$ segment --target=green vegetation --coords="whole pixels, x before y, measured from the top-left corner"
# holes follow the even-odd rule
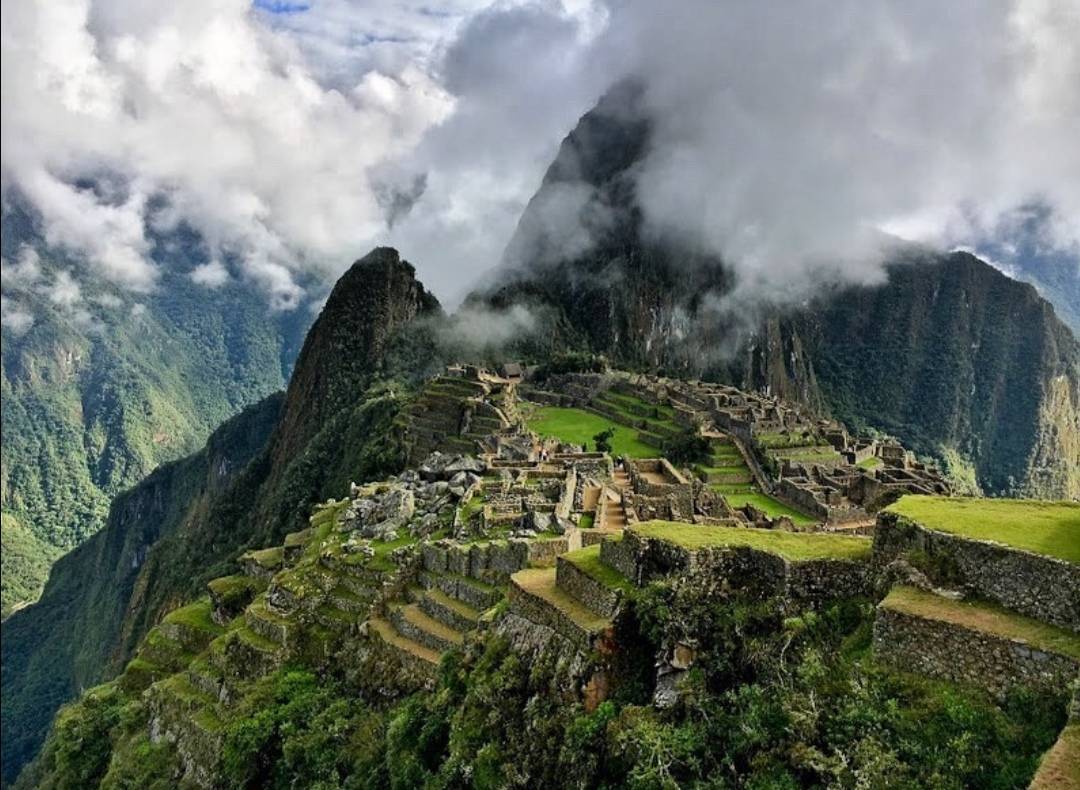
[[[913,587],[898,586],[894,588],[880,605],[896,611],[924,618],[940,620],[1006,638],[1023,641],[1038,649],[1068,656],[1080,660],[1080,635],[1015,613],[989,602],[981,601],[953,601]]]
[[[1018,548],[1080,564],[1080,503],[995,499],[972,499],[953,497],[909,496],[901,498],[887,509],[929,528],[975,539],[994,541]]]
[[[153,291],[134,300],[61,260],[55,260],[35,238],[29,240],[41,253],[42,278],[55,278],[62,269],[76,277],[83,297],[77,312],[57,306],[39,289],[5,278],[4,295],[34,315],[34,324],[22,334],[3,329],[2,423],[3,515],[13,516],[47,548],[29,555],[16,550],[5,557],[4,612],[20,601],[35,600],[53,559],[103,528],[111,498],[144,478],[157,466],[198,450],[213,429],[245,407],[280,389],[308,320],[307,311],[267,312],[262,295],[236,281],[214,290],[199,286],[186,275],[202,252],[176,244],[178,259],[161,268],[162,279]],[[16,253],[26,228],[9,226],[10,206],[4,205],[4,258]]]
[[[217,634],[221,633],[223,629],[211,619],[211,606],[208,598],[196,602],[172,611],[164,618],[164,622],[184,625],[195,629]]]
[[[774,518],[787,517],[797,526],[810,526],[818,522],[813,518],[802,513],[766,494],[747,489],[729,492],[720,491],[732,507],[738,508],[748,504]],[[724,486],[714,486],[714,489],[722,489]]]
[[[713,457],[712,447],[709,440],[698,433],[696,429],[685,429],[676,437],[667,442],[665,455],[672,463],[682,466],[709,462]]]
[[[609,419],[580,409],[546,406],[540,406],[528,418],[528,428],[544,436],[553,436],[561,441],[581,445],[589,445],[595,435],[609,428],[615,430],[611,440],[612,453],[617,456],[626,455],[637,458],[656,457],[660,450],[637,439],[637,431],[626,426],[612,425]]]
[[[593,527],[595,522],[595,513],[584,513],[580,518],[578,526],[583,529],[589,529]]]
[[[401,470],[405,457],[402,434],[393,423],[420,383],[444,363],[431,322],[403,323],[408,317],[434,315],[439,305],[414,280],[412,269],[389,250],[380,250],[355,265],[339,280],[308,337],[292,378],[289,395],[269,397],[217,429],[201,452],[164,466],[117,498],[105,528],[64,558],[37,605],[14,614],[4,622],[3,654],[2,761],[5,780],[38,750],[56,708],[79,691],[119,672],[153,624],[178,601],[198,598],[208,580],[236,572],[235,558],[245,550],[280,544],[286,534],[309,527],[314,507],[346,492],[350,481],[376,480]]]
[[[863,469],[870,470],[876,469],[883,466],[883,461],[879,458],[875,456],[872,456],[856,463],[856,466]]]
[[[36,600],[53,561],[62,553],[61,549],[43,541],[32,532],[21,525],[16,517],[5,512],[0,517],[0,590],[1,618],[5,618],[16,608]]]
[[[608,427],[593,436],[593,445],[596,452],[612,453],[611,440],[615,433],[614,427]]]
[[[658,583],[631,596],[626,653],[608,698],[591,712],[568,700],[550,662],[525,660],[494,634],[442,657],[435,689],[387,701],[377,666],[344,675],[298,667],[283,669],[244,686],[234,705],[206,706],[204,698],[178,685],[176,692],[192,704],[191,721],[221,735],[224,746],[212,773],[221,786],[281,788],[610,787],[645,788],[706,787],[723,775],[735,787],[764,788],[835,787],[1025,787],[1063,724],[1063,695],[1017,691],[1000,704],[970,689],[924,680],[873,664],[869,648],[874,607],[859,601],[840,602],[823,611],[782,614],[776,601],[755,601],[714,593],[704,596],[692,586]],[[95,689],[60,714],[41,757],[19,784],[25,786],[167,787],[177,776],[176,756],[168,744],[151,747],[145,737],[149,715],[143,702],[110,685]],[[680,703],[662,712],[651,706],[654,676],[652,658],[660,647],[688,634],[698,641],[694,668],[679,682]]]
[[[751,547],[772,553],[791,561],[827,559],[848,559],[855,560],[867,558],[871,550],[871,542],[868,538],[821,533],[798,533],[750,528],[701,525],[661,521],[652,521],[630,527],[631,531],[644,537],[668,541],[690,550],[717,547]]]
[[[629,592],[632,588],[630,582],[620,572],[600,561],[600,545],[596,544],[562,555],[562,559],[573,564],[577,568],[592,579],[609,588]]]

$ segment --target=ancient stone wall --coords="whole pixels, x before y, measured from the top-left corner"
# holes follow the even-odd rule
[[[632,531],[627,533],[618,547],[601,546],[601,559],[624,574],[636,584],[641,585],[674,573],[722,579],[730,586],[759,598],[781,596],[794,605],[815,607],[835,598],[869,594],[869,564],[847,560],[820,560],[789,562],[769,552],[747,547],[717,547],[689,550],[666,541],[641,537]]]
[[[615,615],[621,599],[619,592],[607,587],[589,576],[569,560],[559,556],[556,566],[557,584],[560,589],[566,591],[576,600],[592,611],[609,618]]]
[[[1035,649],[1023,643],[967,629],[954,624],[917,617],[879,606],[874,624],[873,641],[874,654],[878,660],[907,671],[980,687],[1000,697],[1016,685],[1038,686],[1060,691],[1076,677],[1080,664],[1075,659]]]
[[[815,560],[789,564],[785,594],[793,601],[814,606],[836,598],[868,595],[870,591],[869,564],[847,560]]]
[[[902,555],[919,550],[952,568],[969,592],[978,597],[990,599],[1010,609],[1046,622],[1080,632],[1080,566],[1061,560],[986,541],[973,540],[928,529],[894,513],[883,512],[879,515],[874,536],[873,559],[875,565],[881,567]]]
[[[506,582],[511,574],[528,566],[530,550],[528,541],[511,539],[507,541],[495,541],[483,544],[463,545],[449,542],[429,543],[422,546],[422,566],[424,570],[436,573],[448,573],[471,577],[486,582],[500,584]]]
[[[627,541],[625,537],[617,540],[611,539],[605,540],[601,543],[600,556],[602,562],[618,571],[624,576],[636,583],[636,572],[637,568],[635,556],[635,543]]]

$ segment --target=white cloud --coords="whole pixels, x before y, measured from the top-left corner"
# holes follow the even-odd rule
[[[42,275],[39,255],[32,247],[24,245],[19,251],[16,262],[12,264],[5,259],[0,261],[0,272],[2,272],[2,281],[5,286],[12,287],[29,288],[35,285],[40,279]]]
[[[190,273],[190,278],[197,284],[213,289],[221,286],[228,282],[229,278],[228,270],[220,260],[215,259],[195,267]]]
[[[5,187],[15,186],[42,212],[48,244],[81,254],[94,270],[115,283],[140,292],[153,289],[158,275],[144,227],[166,228],[184,219],[203,234],[213,253],[236,255],[245,274],[272,290],[274,301],[288,307],[299,292],[292,275],[298,269],[334,272],[371,247],[384,228],[382,210],[374,197],[368,169],[410,149],[425,131],[449,112],[453,102],[423,67],[407,61],[384,73],[371,64],[335,71],[333,83],[319,81],[324,69],[308,60],[295,32],[280,28],[244,0],[200,0],[150,9],[128,0],[29,0],[3,5],[3,168]],[[78,187],[91,179],[96,190]]]
[[[0,326],[9,331],[13,336],[18,337],[26,333],[32,326],[35,319],[30,312],[19,307],[16,302],[0,295]]]
[[[39,289],[53,304],[61,308],[68,308],[72,307],[81,301],[82,297],[80,285],[73,277],[70,271],[64,270],[58,270],[51,285],[43,285]]]
[[[320,0],[303,12],[274,14],[242,0],[203,0],[163,6],[124,0],[26,0],[3,4],[3,180],[24,193],[42,213],[48,243],[84,257],[91,270],[132,291],[147,292],[160,280],[148,231],[188,223],[203,235],[212,261],[229,259],[232,275],[258,284],[275,307],[290,308],[304,298],[297,272],[332,276],[376,244],[395,243],[440,297],[453,299],[496,263],[566,132],[613,82],[631,73],[646,80],[646,104],[655,118],[655,143],[639,174],[639,192],[650,226],[717,250],[738,269],[742,288],[775,296],[813,286],[824,272],[868,282],[880,276],[877,228],[948,244],[965,243],[974,224],[993,225],[996,217],[1036,198],[1053,208],[1053,243],[1070,248],[1080,237],[1080,7],[1075,0],[959,0],[946,10],[932,0],[847,0],[787,5],[710,0],[500,0],[371,0]],[[582,196],[571,185],[557,208],[571,216],[561,240],[574,250],[589,242],[572,210]],[[210,288],[222,278],[219,269],[199,267],[190,276]]]

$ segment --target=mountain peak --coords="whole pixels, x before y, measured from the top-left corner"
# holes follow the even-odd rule
[[[303,445],[318,429],[325,414],[333,412],[343,399],[353,397],[377,369],[388,342],[401,327],[422,315],[438,315],[442,313],[439,301],[417,280],[414,266],[401,258],[397,250],[390,247],[378,247],[352,264],[335,285],[304,343],[287,394],[285,412],[281,426],[279,449],[284,452]]]

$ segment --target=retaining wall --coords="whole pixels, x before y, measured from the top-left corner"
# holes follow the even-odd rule
[[[876,658],[899,669],[980,687],[999,697],[1016,685],[1038,686],[1060,691],[1075,677],[1080,669],[1080,663],[1068,657],[1035,649],[1024,643],[965,628],[956,624],[918,617],[879,606],[875,620],[873,635],[873,650]]]
[[[1080,566],[1058,559],[987,541],[975,540],[929,529],[895,513],[884,512],[879,515],[874,534],[873,555],[875,566],[881,566],[908,552],[922,551],[935,558],[946,559],[955,568],[967,590],[977,597],[989,599],[1018,612],[1080,633]]]

